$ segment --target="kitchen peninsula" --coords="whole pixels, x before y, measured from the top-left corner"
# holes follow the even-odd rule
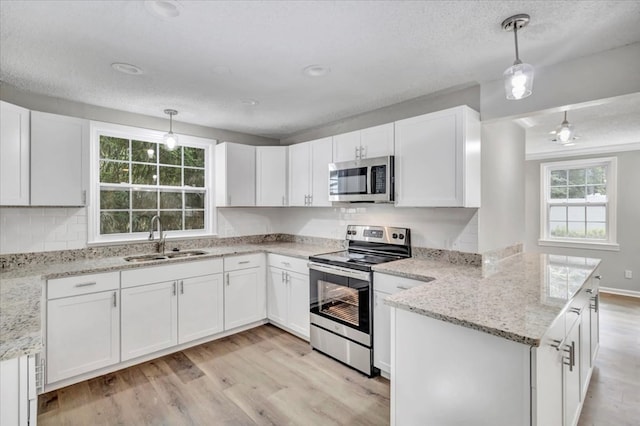
[[[410,259],[375,267],[378,274],[392,275],[398,287],[411,288],[385,299],[391,307],[391,424],[488,425],[573,425],[577,422],[589,381],[598,347],[598,259],[525,253],[506,258],[481,277],[478,271],[458,275],[444,269],[439,276],[432,262]],[[417,286],[415,280],[428,281]]]

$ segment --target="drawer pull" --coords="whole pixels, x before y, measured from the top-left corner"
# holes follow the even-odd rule
[[[239,264],[248,264],[251,262],[247,260],[248,261],[241,261],[237,263]]]
[[[98,283],[96,282],[87,282],[89,283],[84,283],[76,284],[75,287],[78,288],[90,286],[96,285]]]
[[[572,313],[579,315],[580,315],[582,310],[581,308],[573,307],[569,309],[569,312]]]
[[[597,275],[593,278],[600,280],[602,279],[602,276],[601,275]]]
[[[117,307],[117,293],[118,292],[114,291],[112,296],[113,298],[113,307]]]
[[[291,266],[290,262],[288,262],[282,261],[281,263],[286,266],[290,267]]]
[[[411,288],[411,287],[400,285],[396,286],[397,289],[403,290],[407,290]]]
[[[585,293],[591,294],[593,293],[593,289],[589,288],[585,290],[587,292]]]

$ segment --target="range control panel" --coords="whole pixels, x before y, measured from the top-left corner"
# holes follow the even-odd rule
[[[346,239],[353,241],[364,241],[391,244],[400,245],[409,245],[410,241],[409,236],[410,230],[406,228],[387,227],[383,226],[359,225],[348,225]]]

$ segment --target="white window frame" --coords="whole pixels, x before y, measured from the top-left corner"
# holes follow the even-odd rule
[[[616,220],[617,216],[616,208],[617,204],[617,157],[607,157],[605,158],[598,158],[541,163],[540,168],[540,237],[537,243],[541,246],[547,246],[601,250],[618,251]],[[556,170],[590,168],[588,167],[607,166],[607,200],[606,204],[607,214],[607,240],[595,239],[560,237],[554,237],[550,235],[548,218],[549,206],[548,197],[550,185],[550,176],[552,171]]]
[[[129,139],[136,139],[163,144],[162,138],[166,132],[102,122],[90,121],[90,180],[87,209],[88,223],[88,245],[97,245],[121,242],[142,241],[148,241],[148,232],[141,232],[125,234],[118,234],[100,235],[100,207],[99,203],[100,183],[99,149],[100,135],[105,135]],[[213,181],[214,153],[215,140],[180,134],[178,136],[180,145],[205,149],[205,230],[167,231],[166,238],[171,239],[195,237],[207,237],[216,235],[216,208],[214,202],[215,198]]]

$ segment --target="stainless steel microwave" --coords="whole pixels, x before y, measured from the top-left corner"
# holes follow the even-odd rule
[[[352,161],[329,164],[329,201],[336,202],[359,202],[390,203],[394,201],[394,156],[386,156]]]

